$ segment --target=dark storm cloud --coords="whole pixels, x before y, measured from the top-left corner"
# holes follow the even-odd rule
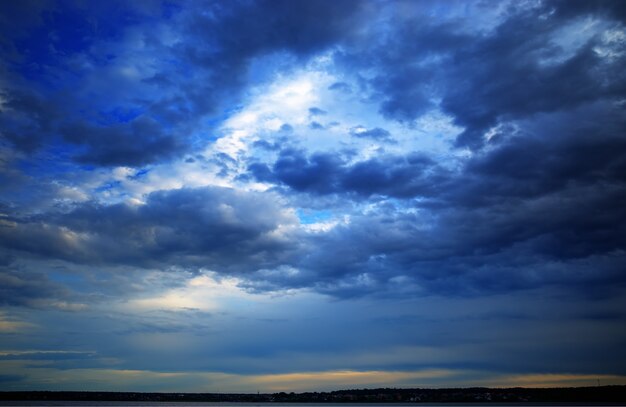
[[[195,13],[190,19],[189,32],[204,38],[207,33],[215,36],[215,44],[220,55],[238,64],[260,52],[266,52],[274,50],[290,50],[301,56],[305,56],[323,49],[351,31],[352,16],[359,10],[359,2],[351,0],[329,3],[322,0],[316,0],[296,5],[287,0],[276,1],[235,2],[217,5],[207,4],[210,13]],[[193,50],[189,48],[184,51],[196,55],[201,61],[207,56],[211,62],[214,58],[201,52],[213,51],[209,48]],[[323,20],[325,29],[320,31],[320,24]]]
[[[235,101],[240,89],[248,83],[247,70],[254,58],[274,53],[287,52],[304,59],[330,46],[354,27],[352,18],[359,9],[357,1],[326,2],[312,1],[297,5],[288,1],[252,2],[235,1],[226,3],[194,3],[194,8],[168,8],[155,3],[151,6],[121,4],[86,8],[74,3],[45,3],[26,2],[21,6],[3,5],[2,19],[14,21],[4,26],[2,54],[6,60],[2,67],[12,84],[3,89],[6,109],[1,112],[2,136],[20,150],[29,152],[59,141],[59,135],[68,143],[77,162],[101,165],[143,165],[180,154],[189,148],[190,135],[201,117],[219,112]],[[177,42],[165,43],[151,24],[152,19],[177,31]],[[141,47],[125,42],[129,35],[139,33]],[[320,30],[319,22],[324,21],[324,29]],[[17,29],[21,24],[29,29]]]
[[[94,126],[83,122],[61,127],[60,132],[67,141],[88,146],[87,152],[75,154],[75,161],[83,163],[91,163],[106,166],[126,165],[137,166],[168,158],[182,151],[184,147],[180,142],[179,138],[165,132],[158,122],[146,117],[139,117],[128,123],[105,126]],[[130,140],[140,140],[139,144]]]
[[[626,76],[623,72],[623,41],[610,45],[618,56],[605,57],[597,50],[605,45],[600,35],[591,37],[570,55],[561,46],[554,43],[553,38],[564,26],[581,22],[578,19],[594,11],[598,17],[611,18],[616,10],[622,13],[624,6],[609,2],[590,2],[589,8],[568,2],[559,2],[534,8],[511,10],[506,19],[492,31],[471,33],[460,29],[458,21],[426,23],[421,15],[406,19],[388,32],[388,40],[379,43],[379,47],[361,48],[359,43],[344,53],[338,54],[338,60],[348,69],[378,70],[379,74],[367,81],[374,100],[380,100],[381,113],[408,123],[435,106],[433,100],[440,99],[439,107],[452,116],[457,124],[465,129],[457,138],[457,145],[479,148],[484,144],[483,136],[488,129],[502,121],[528,117],[536,113],[563,110],[598,100],[620,98],[626,93]],[[620,28],[614,20],[608,20],[607,25]]]
[[[476,154],[457,171],[444,170],[427,156],[386,156],[350,163],[342,155],[316,153],[309,156],[299,150],[283,150],[273,165],[253,164],[249,170],[260,180],[289,186],[293,191],[316,195],[340,195],[344,197],[383,196],[406,199],[395,203],[383,203],[366,215],[353,216],[350,223],[311,238],[308,251],[296,266],[305,271],[297,278],[274,278],[269,285],[292,284],[315,287],[320,291],[340,296],[351,296],[369,293],[435,292],[447,295],[469,295],[505,292],[551,285],[575,288],[591,296],[606,295],[626,283],[623,271],[626,264],[624,240],[626,217],[622,204],[626,198],[624,125],[626,116],[621,104],[599,103],[562,113],[547,114],[529,121],[515,123],[493,138],[488,149]]]
[[[25,91],[17,91],[9,93],[6,90],[2,96],[5,100],[5,108],[15,112],[10,115],[5,109],[0,115],[0,122],[2,130],[0,134],[8,140],[17,148],[22,151],[31,152],[40,147],[43,141],[53,130],[54,123],[60,112],[58,107],[48,103],[39,95],[33,92]]]
[[[371,276],[385,276],[385,270],[414,270],[409,274],[430,274],[421,270],[436,269],[436,280],[462,285],[464,278],[455,279],[449,276],[463,276],[471,270],[483,270],[471,286],[498,289],[521,287],[559,279],[547,272],[534,280],[522,272],[523,267],[538,270],[584,270],[590,279],[597,261],[597,277],[624,281],[618,270],[624,265],[622,234],[625,221],[621,207],[624,197],[625,152],[623,106],[597,100],[613,100],[625,95],[621,57],[604,59],[594,49],[599,39],[593,38],[570,57],[557,63],[542,65],[540,59],[549,50],[542,48],[558,25],[569,21],[537,18],[542,10],[530,10],[514,15],[486,37],[476,38],[451,32],[452,27],[437,27],[420,31],[399,30],[394,43],[404,51],[382,50],[382,60],[389,62],[384,77],[375,78],[372,83],[389,101],[381,105],[384,112],[408,119],[422,112],[424,83],[419,80],[430,76],[402,70],[402,60],[408,53],[406,47],[417,47],[414,52],[439,53],[457,63],[445,68],[447,89],[441,106],[467,129],[459,138],[459,144],[482,143],[483,133],[491,126],[505,119],[524,118],[540,112],[568,111],[541,118],[513,137],[514,127],[501,126],[490,143],[490,149],[470,159],[459,174],[415,169],[399,156],[384,160],[377,158],[351,164],[332,154],[315,154],[309,157],[293,150],[284,151],[273,166],[255,164],[249,169],[261,180],[282,183],[297,191],[319,194],[353,193],[399,197],[431,197],[421,207],[434,209],[428,216],[438,220],[434,229],[405,236],[394,247],[402,247],[402,241],[420,241],[434,238],[443,247],[412,248],[412,262],[424,264],[418,267],[405,263],[394,263],[380,256]],[[388,251],[356,245],[361,238],[342,235],[320,252],[340,251],[323,259],[351,259],[337,262],[336,270],[368,270],[366,263],[373,252],[387,255]],[[415,45],[414,38],[434,36],[439,41],[437,47]],[[408,230],[411,224],[385,219],[385,228]],[[342,240],[349,249],[359,247],[360,259],[342,252]],[[516,264],[519,259],[535,255],[542,259],[536,263]],[[438,253],[445,247],[444,256],[430,264],[426,253]],[[472,255],[466,263],[455,264],[455,257]],[[608,3],[597,3],[593,10],[607,10]],[[334,269],[322,262],[320,270]],[[400,82],[393,84],[395,74]]]
[[[314,278],[306,282],[320,291],[339,296],[357,296],[368,294],[400,296],[420,293],[439,294],[447,296],[468,296],[501,293],[547,286],[554,286],[575,290],[590,296],[617,294],[626,282],[623,270],[626,265],[622,240],[624,228],[607,221],[600,215],[574,223],[582,215],[576,208],[607,210],[593,200],[571,199],[564,211],[562,200],[556,200],[532,207],[503,206],[471,211],[455,210],[439,213],[436,220],[427,225],[420,225],[424,216],[408,214],[391,215],[393,208],[384,208],[374,214],[352,219],[349,226],[339,227],[325,235],[320,235],[316,242],[316,250],[303,259],[301,267],[318,271]],[[615,222],[624,222],[623,217],[616,216],[619,209],[613,204],[608,215]],[[624,200],[625,194],[605,196],[604,206],[609,199]]]
[[[571,57],[552,66],[543,66],[539,60],[542,52],[550,52],[539,47],[541,43],[547,41],[546,34],[528,38],[520,43],[518,39],[522,32],[534,32],[545,33],[545,27],[529,27],[529,22],[526,18],[520,21],[513,20],[498,28],[497,36],[477,46],[475,50],[466,55],[462,52],[455,57],[459,67],[449,80],[463,85],[450,90],[442,102],[443,109],[454,115],[456,122],[467,129],[457,139],[458,145],[481,146],[484,132],[502,119],[523,118],[536,113],[563,110],[601,99],[618,97],[626,92],[626,77],[618,67],[624,62],[608,63],[594,51],[594,42],[584,45]],[[468,82],[461,82],[461,78],[473,77]]]
[[[505,128],[491,140],[489,148],[473,156],[458,171],[444,170],[426,155],[386,156],[350,163],[340,155],[316,153],[309,156],[298,150],[283,150],[274,165],[254,164],[249,169],[259,180],[289,186],[293,191],[316,195],[340,195],[347,199],[379,196],[401,198],[396,203],[379,201],[377,209],[365,215],[353,216],[350,223],[311,238],[309,251],[298,266],[306,270],[299,284],[312,285],[321,291],[343,296],[389,291],[399,295],[394,285],[400,280],[404,289],[455,295],[472,295],[487,292],[503,292],[554,284],[582,288],[590,295],[611,292],[611,286],[624,286],[626,215],[622,207],[626,196],[626,144],[623,132],[626,122],[623,105],[599,103],[562,113],[549,114]]]
[[[249,170],[258,180],[281,183],[297,191],[318,194],[354,193],[361,196],[382,195],[397,197],[409,197],[419,195],[431,195],[436,188],[435,179],[444,171],[425,155],[415,153],[407,156],[383,156],[367,160],[350,163],[343,157],[330,153],[317,153],[307,156],[302,151],[291,149],[282,150],[277,160],[271,167],[260,163],[251,164]]]
[[[598,189],[596,196],[601,196],[604,189],[624,187],[626,163],[624,156],[626,149],[626,139],[622,130],[626,123],[626,115],[623,107],[604,103],[562,113],[544,116],[532,121],[519,132],[508,138],[494,141],[495,146],[490,150],[476,155],[467,163],[462,180],[462,186],[449,191],[453,205],[479,205],[489,202],[500,202],[541,197],[586,187]]]
[[[288,231],[282,232],[278,230],[295,222],[295,218],[284,212],[272,197],[260,194],[239,192],[226,188],[200,188],[150,193],[145,205],[135,206],[120,204],[107,206],[85,204],[64,215],[38,216],[22,219],[16,218],[0,230],[0,241],[5,248],[32,255],[59,259],[81,264],[104,265],[131,265],[141,267],[167,267],[171,266],[214,269],[226,273],[241,273],[262,268],[276,267],[288,259],[290,251],[297,245]]]

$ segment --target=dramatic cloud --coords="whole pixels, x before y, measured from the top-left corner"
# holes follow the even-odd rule
[[[249,80],[248,66],[256,58],[275,53],[305,59],[314,53],[323,50],[354,27],[351,17],[359,10],[357,1],[345,1],[329,5],[314,0],[297,6],[288,1],[254,2],[235,2],[226,4],[198,3],[192,11],[176,6],[172,10],[157,4],[150,7],[116,5],[89,8],[76,4],[35,5],[29,10],[12,10],[20,6],[4,5],[3,20],[15,13],[25,24],[17,33],[7,32],[3,55],[6,61],[2,69],[15,81],[2,89],[3,108],[1,121],[4,137],[21,151],[31,151],[64,138],[77,161],[100,165],[143,165],[174,156],[192,147],[193,133],[203,128],[199,122],[204,116],[229,109],[225,102],[237,102],[232,99]],[[328,27],[321,32],[318,28],[318,21],[325,21]],[[51,34],[42,41],[43,33]],[[174,34],[174,26],[182,29]]]
[[[88,4],[74,1],[1,3],[0,8],[0,383],[1,389],[74,389],[231,391],[284,390],[371,386],[595,384],[595,376],[612,383],[626,383],[624,365],[626,269],[626,73],[626,11],[621,1],[365,2],[355,0],[155,2]]]
[[[457,140],[458,145],[479,148],[487,131],[502,121],[524,118],[539,112],[552,112],[607,98],[620,98],[626,89],[626,79],[621,68],[624,64],[622,26],[614,20],[613,7],[587,7],[595,14],[585,14],[585,7],[567,12],[569,2],[559,4],[524,4],[510,10],[508,18],[488,31],[474,31],[461,24],[455,24],[456,15],[429,22],[419,10],[400,19],[400,25],[381,40],[373,41],[375,48],[350,47],[344,56],[349,69],[355,64],[375,73],[367,83],[373,90],[376,98],[382,100],[381,113],[399,120],[410,121],[423,114],[438,103],[441,109],[454,117],[456,123],[464,128]],[[408,7],[391,6],[391,15],[406,11]],[[590,29],[589,25],[599,27],[604,33]],[[478,8],[491,7],[485,4]]]
[[[239,271],[279,266],[281,257],[286,256],[298,237],[294,232],[295,216],[283,210],[268,196],[255,193],[246,193],[224,188],[204,188],[200,189],[185,189],[151,193],[143,205],[120,204],[105,206],[90,204],[83,205],[68,213],[47,218],[39,216],[28,219],[16,219],[4,227],[0,236],[4,247],[43,256],[84,264],[132,265],[142,267],[174,266]]]

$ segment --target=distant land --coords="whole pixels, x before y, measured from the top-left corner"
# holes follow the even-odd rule
[[[596,386],[592,387],[549,388],[461,388],[427,389],[420,388],[406,389],[389,388],[342,390],[327,392],[312,392],[296,393],[292,392],[264,393],[162,393],[116,392],[48,391],[0,392],[0,401],[92,401],[203,402],[318,403],[438,403],[443,402],[480,403],[541,402],[550,403],[571,402],[626,403],[626,386]]]

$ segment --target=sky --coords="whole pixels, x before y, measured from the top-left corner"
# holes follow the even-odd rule
[[[578,386],[626,383],[626,4],[622,1],[583,0],[473,1],[383,0],[47,1],[0,1],[0,390],[81,390],[213,392],[275,392],[387,387],[516,386]]]

